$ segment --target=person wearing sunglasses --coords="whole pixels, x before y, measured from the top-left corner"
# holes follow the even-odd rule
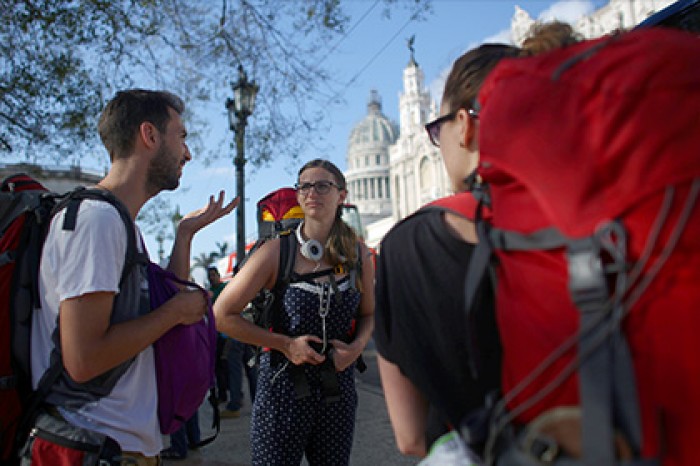
[[[297,199],[304,213],[304,221],[289,235],[296,239],[292,279],[284,291],[281,310],[272,329],[264,329],[245,320],[240,313],[262,288],[273,290],[279,273],[280,249],[285,237],[267,241],[254,253],[223,291],[214,306],[218,329],[237,340],[271,349],[261,355],[257,390],[251,422],[252,465],[299,465],[305,455],[310,465],[348,465],[352,447],[357,403],[353,369],[372,333],[374,302],[374,271],[367,247],[361,243],[354,232],[341,218],[341,209],[347,195],[346,182],[342,172],[328,160],[316,159],[305,164],[299,171],[296,185]]]
[[[494,314],[493,287],[488,277],[479,285],[473,313],[476,320],[467,322],[464,286],[468,267],[477,239],[473,221],[477,203],[469,191],[479,159],[479,119],[477,95],[486,77],[502,59],[518,57],[565,43],[573,34],[571,27],[562,23],[553,23],[538,33],[548,40],[531,40],[527,50],[504,44],[485,44],[469,51],[456,60],[447,78],[441,102],[439,117],[425,126],[430,141],[439,148],[455,195],[435,202],[440,208],[425,207],[396,225],[383,239],[377,264],[376,301],[374,340],[378,350],[379,367],[387,405],[398,448],[404,454],[424,457],[432,443],[485,403],[486,395],[500,386],[500,344]],[[480,376],[473,377],[468,362],[472,349],[467,342],[466,331],[476,336]],[[445,464],[436,459],[429,463],[430,455],[425,464]]]

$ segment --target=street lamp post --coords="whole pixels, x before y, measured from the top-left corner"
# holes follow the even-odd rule
[[[173,240],[174,240],[177,234],[177,229],[179,225],[179,223],[182,219],[183,217],[180,211],[179,205],[176,205],[176,210],[172,213],[171,218],[171,223],[173,230]]]
[[[243,67],[239,65],[239,78],[237,82],[231,84],[235,98],[226,100],[226,107],[228,114],[230,129],[235,133],[236,153],[234,160],[236,175],[236,185],[239,202],[236,213],[237,224],[236,239],[236,263],[239,265],[245,255],[245,191],[244,168],[246,162],[245,155],[245,129],[248,117],[253,113],[256,95],[259,89],[257,84],[253,81],[249,81]]]
[[[159,264],[162,264],[164,257],[164,252],[163,243],[165,239],[164,234],[160,231],[159,231],[156,236],[156,241],[158,244],[158,252]]]

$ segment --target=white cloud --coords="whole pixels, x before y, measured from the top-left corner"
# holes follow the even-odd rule
[[[436,101],[439,105],[442,95],[446,79],[449,73],[451,68],[444,68],[440,73],[440,75],[429,84],[428,89],[431,95],[432,100]]]
[[[583,16],[591,14],[595,9],[593,2],[589,0],[561,0],[554,3],[539,15],[538,20],[545,21],[558,20],[574,24]],[[439,76],[432,81],[428,86],[432,99],[439,103],[443,92],[445,82],[450,70],[449,66],[440,72]],[[464,51],[474,48],[483,43],[501,43],[512,44],[511,29],[503,29],[503,30],[484,38],[482,42],[469,44]]]
[[[432,99],[439,103],[441,99],[446,79],[451,69],[451,65],[443,69],[440,73],[428,86]],[[504,43],[508,44],[512,43],[511,38],[510,29],[505,29],[485,38],[482,42],[478,43],[474,42],[469,44],[462,53],[463,53],[476,47],[483,43]]]
[[[555,3],[541,13],[538,19],[545,21],[550,21],[555,19],[573,24],[583,16],[592,13],[595,9],[592,1],[584,0],[563,0]]]

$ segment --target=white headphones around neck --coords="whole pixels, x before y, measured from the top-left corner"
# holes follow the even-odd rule
[[[296,236],[298,241],[300,245],[300,251],[303,256],[308,259],[316,262],[320,262],[323,256],[324,252],[324,247],[319,241],[314,239],[304,240],[302,236],[301,232],[304,222],[302,221],[296,230]]]

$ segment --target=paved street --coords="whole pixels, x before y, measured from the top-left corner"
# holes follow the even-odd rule
[[[369,369],[363,374],[357,374],[357,384],[359,402],[353,450],[350,463],[354,466],[402,466],[415,465],[417,460],[402,456],[396,449],[380,384],[376,364],[376,356],[371,348],[366,351],[364,356]],[[221,433],[213,443],[197,451],[190,451],[188,458],[183,461],[166,461],[165,464],[178,464],[184,466],[239,466],[250,465],[249,426],[251,409],[247,392],[240,418],[222,420]],[[211,420],[211,409],[206,402],[200,410],[200,424],[203,436],[207,435]]]

